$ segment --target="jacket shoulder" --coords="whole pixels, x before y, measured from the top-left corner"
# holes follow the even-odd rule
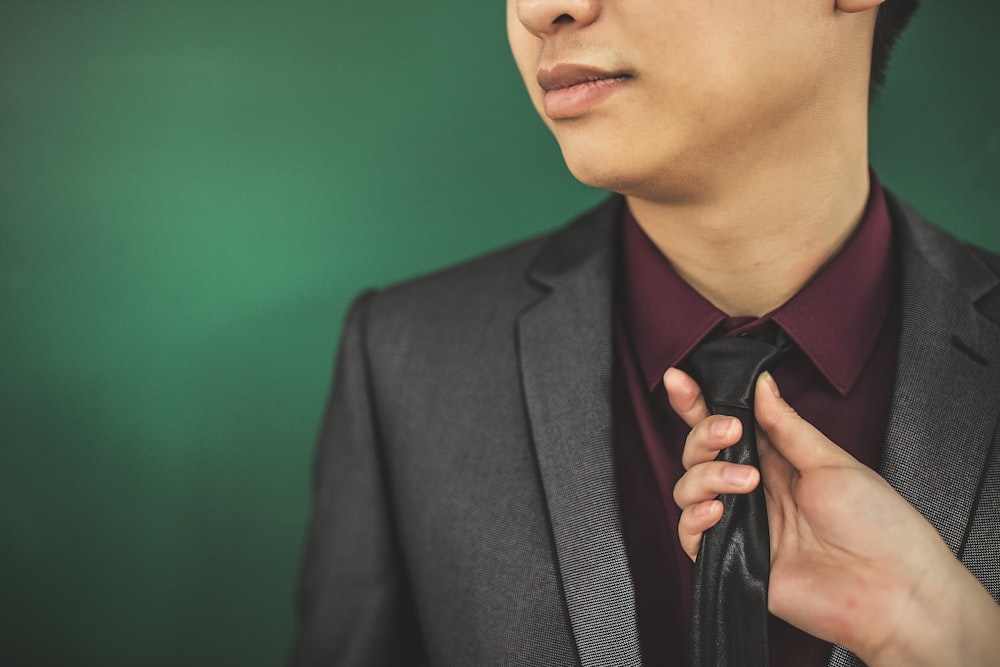
[[[904,257],[904,262],[917,260],[930,266],[938,280],[948,284],[965,295],[975,308],[991,320],[1000,323],[1000,257],[997,253],[962,240],[926,219],[911,206],[891,193],[886,192],[891,214],[900,238],[899,245]]]
[[[368,315],[373,331],[389,329],[398,334],[416,329],[436,329],[462,326],[462,322],[474,321],[515,307],[538,292],[526,279],[527,271],[533,259],[551,236],[550,232],[418,277],[371,291],[368,295]]]
[[[444,326],[473,326],[490,322],[495,324],[518,313],[546,292],[546,279],[552,271],[565,270],[566,266],[583,260],[597,248],[610,244],[614,222],[620,217],[621,197],[613,197],[582,213],[566,224],[554,230],[425,275],[373,291],[370,295],[370,316],[374,321],[399,324],[415,322],[427,327]]]

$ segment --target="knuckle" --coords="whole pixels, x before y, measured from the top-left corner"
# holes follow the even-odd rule
[[[683,510],[690,504],[687,500],[686,487],[687,486],[686,481],[687,475],[684,475],[673,488],[673,497],[675,504]]]

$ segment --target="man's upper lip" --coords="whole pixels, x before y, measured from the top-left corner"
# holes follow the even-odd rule
[[[624,70],[607,70],[591,66],[572,64],[560,64],[546,69],[540,69],[537,74],[537,81],[541,88],[547,92],[553,90],[565,88],[582,83],[593,81],[627,77],[632,75]]]

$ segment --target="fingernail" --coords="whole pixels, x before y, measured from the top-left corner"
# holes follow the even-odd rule
[[[730,437],[733,431],[735,419],[731,418],[727,418],[714,421],[710,424],[710,433],[714,438],[723,439]]]
[[[780,392],[778,387],[773,377],[769,372],[765,371],[761,376],[773,395],[776,397],[780,397]]]
[[[727,466],[723,471],[723,477],[727,482],[744,486],[748,484],[754,473],[753,469],[743,466]]]

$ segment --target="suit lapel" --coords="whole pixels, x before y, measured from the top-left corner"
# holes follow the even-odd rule
[[[998,381],[998,333],[996,325],[978,312],[968,292],[943,279],[932,260],[918,245],[904,250],[903,318],[893,402],[880,473],[936,527],[955,554],[959,555],[971,516],[978,484],[982,476],[1000,411],[995,389]],[[976,260],[967,251],[962,259],[967,267]]]
[[[520,361],[527,409],[554,540],[558,569],[577,650],[583,667],[602,665],[641,665],[633,588],[621,529],[615,467],[610,400],[612,360],[611,317],[614,262],[613,230],[620,213],[621,200],[615,199],[558,234],[540,255],[530,273],[531,279],[551,291],[522,314],[519,324]]]
[[[902,319],[894,392],[879,473],[936,528],[956,555],[961,553],[1000,412],[996,389],[1000,375],[1000,329],[976,309],[975,302],[997,286],[997,279],[976,256],[951,237],[923,222],[916,213],[897,201],[891,200],[902,263]],[[853,667],[863,664],[841,647],[836,647],[829,662],[830,667]]]

